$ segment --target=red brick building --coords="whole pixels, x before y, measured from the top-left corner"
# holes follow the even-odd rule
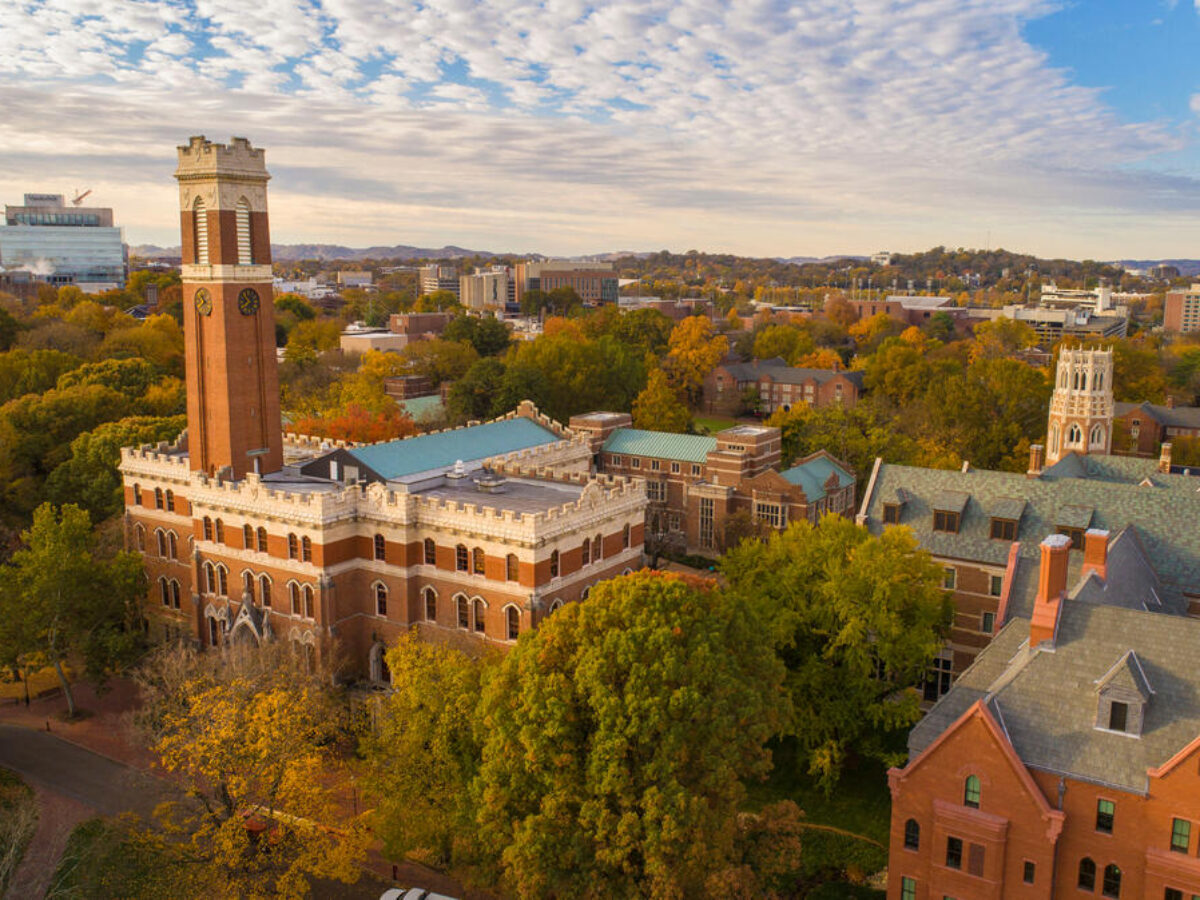
[[[1164,304],[1164,330],[1171,332],[1188,333],[1200,330],[1200,284],[1192,284],[1189,289],[1175,289],[1167,292]]]
[[[758,412],[767,416],[778,409],[788,410],[802,404],[817,407],[839,404],[849,407],[856,404],[862,390],[862,372],[789,367],[780,357],[746,363],[726,361],[716,367],[704,380],[702,404],[705,410],[714,414],[737,415],[742,413],[746,392],[753,390]]]
[[[1114,406],[1114,430],[1113,453],[1150,457],[1160,457],[1164,444],[1169,444],[1179,437],[1200,437],[1200,407],[1176,407],[1169,399],[1167,404],[1116,402]]]

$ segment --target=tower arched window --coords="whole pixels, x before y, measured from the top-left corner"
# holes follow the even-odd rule
[[[235,213],[237,237],[238,263],[242,265],[251,265],[253,261],[251,224],[250,219],[250,209],[248,201],[243,197],[238,200]]]
[[[171,602],[172,608],[177,610],[181,608],[181,586],[179,581],[172,579],[170,583],[171,591]]]
[[[268,538],[266,528],[260,526],[257,530],[257,549],[259,552],[266,553],[268,552]]]
[[[593,538],[592,547],[592,558],[593,562],[599,562],[603,556],[603,543],[601,535],[597,535]]]
[[[215,521],[215,541],[218,543],[224,543],[224,529],[222,520],[218,518]]]
[[[1096,864],[1090,857],[1085,857],[1080,860],[1078,869],[1077,882],[1077,887],[1081,890],[1094,891],[1096,878]]]
[[[167,547],[165,534],[162,529],[156,529],[156,536],[158,556],[164,559],[167,555]]]
[[[290,582],[288,586],[288,590],[290,606],[291,615],[299,615],[301,611],[300,590],[296,582]]]
[[[254,578],[251,572],[247,570],[243,572],[243,588],[244,600],[253,601],[254,582]]]
[[[271,605],[271,582],[269,577],[264,574],[259,577],[259,590],[261,605],[269,608]]]
[[[245,524],[242,529],[243,541],[243,549],[253,549],[254,543],[254,533],[250,524]]]
[[[289,559],[298,559],[299,545],[297,537],[294,533],[289,533],[287,539],[288,555]]]
[[[482,599],[477,597],[472,602],[473,624],[474,631],[480,633],[485,633],[486,603]]]
[[[469,602],[466,596],[462,595],[458,595],[455,599],[456,600],[457,622],[459,628],[467,631],[470,627],[470,615]]]
[[[581,565],[587,566],[586,565],[590,564],[590,548],[591,544],[590,540],[585,538],[581,546]]]
[[[1104,869],[1101,892],[1102,896],[1110,898],[1120,898],[1122,874],[1120,868],[1114,864],[1110,864]]]
[[[631,545],[631,528],[629,524],[627,524],[623,527],[622,534],[622,540],[623,548],[628,549]]]
[[[165,509],[168,511],[174,511],[174,495],[172,490],[168,489],[165,493]]]
[[[1072,423],[1067,432],[1067,438],[1066,442],[1067,446],[1078,446],[1082,444],[1083,437],[1082,432],[1077,424]]]
[[[212,541],[214,534],[213,523],[212,519],[207,516],[203,518],[203,539],[206,541]]]
[[[211,562],[206,562],[203,567],[204,577],[204,592],[211,594],[216,592],[216,575],[215,568]]]
[[[506,557],[506,580],[513,581],[519,580],[519,562],[518,557],[514,554],[508,554]]]
[[[555,550],[551,552],[550,561],[550,577],[553,578],[558,577],[560,569],[559,563],[560,561],[559,552]]]
[[[314,592],[312,586],[306,585],[302,591],[304,603],[304,616],[309,619],[315,619],[315,613]]]
[[[155,509],[164,509],[164,496],[162,488],[155,488]]]
[[[133,494],[133,504],[138,506],[142,505],[141,489],[140,484],[135,483],[132,488]]]
[[[981,797],[981,787],[979,778],[974,775],[970,775],[965,779],[963,801],[964,805],[973,808],[979,808]]]
[[[384,535],[380,534],[374,534],[373,545],[374,559],[381,561],[386,560],[386,541]]]
[[[170,590],[168,582],[165,576],[160,576],[158,580],[162,605],[165,607],[170,607]]]
[[[146,547],[145,529],[139,522],[134,528],[135,545],[138,550],[144,552]]]
[[[194,240],[194,251],[195,263],[199,265],[209,265],[208,219],[206,206],[201,198],[197,197],[193,204]]]
[[[1104,429],[1102,425],[1097,424],[1092,427],[1089,443],[1091,448],[1103,447],[1104,443]]]
[[[424,563],[428,565],[436,565],[436,545],[434,540],[430,538],[426,538],[423,543],[424,557]]]
[[[217,587],[219,596],[227,596],[228,592],[228,569],[223,565],[217,565],[217,576],[218,582]]]
[[[377,583],[375,587],[375,598],[376,614],[380,616],[387,616],[387,607],[388,591],[386,586],[381,583]]]
[[[508,640],[518,640],[520,632],[520,613],[516,606],[509,606],[506,610],[506,632]]]
[[[312,544],[311,540],[307,535],[301,538],[301,557],[303,562],[312,562]]]
[[[475,547],[472,552],[472,570],[474,574],[482,575],[485,574],[485,554],[483,549],[479,547]]]
[[[456,570],[465,572],[469,570],[469,557],[467,547],[461,543],[456,546]]]
[[[424,616],[427,621],[436,621],[437,617],[437,595],[435,590],[431,587],[427,587],[422,590],[424,610]]]
[[[905,822],[904,839],[904,849],[909,850],[918,850],[920,845],[920,826],[916,819],[910,818]]]

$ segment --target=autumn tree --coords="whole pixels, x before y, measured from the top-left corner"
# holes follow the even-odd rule
[[[828,515],[816,527],[803,520],[761,542],[745,542],[727,553],[720,566],[735,601],[758,610],[788,671],[786,683],[794,713],[785,731],[797,741],[801,761],[827,792],[835,786],[848,756],[858,754],[892,761],[885,738],[907,729],[920,718],[919,698],[914,688],[920,683],[932,658],[941,650],[952,619],[952,600],[941,587],[942,571],[918,545],[908,529],[892,528],[877,537],[844,517]]]
[[[296,433],[361,443],[372,443],[393,440],[415,434],[417,429],[412,417],[393,402],[388,406],[377,409],[371,409],[350,401],[338,411],[324,416],[307,416],[296,419],[291,426]]]
[[[850,407],[837,404],[820,408],[799,404],[786,411],[780,406],[765,423],[781,429],[782,455],[785,462],[790,462],[821,450],[826,450],[859,474],[861,485],[864,473],[870,472],[876,458],[881,456],[893,463],[911,463],[917,454],[917,445],[913,439],[896,428],[893,418],[878,412],[868,404],[860,403]]]
[[[450,321],[443,332],[443,337],[446,341],[471,343],[480,357],[500,354],[507,348],[511,340],[509,329],[501,320],[491,316],[475,316],[461,315]]]
[[[296,362],[308,360],[315,360],[321,352],[338,348],[341,330],[336,320],[301,320],[289,331],[284,357],[286,361]]]
[[[497,402],[502,408],[510,409],[523,399],[533,400],[547,414],[563,422],[576,413],[599,409],[628,410],[633,399],[645,385],[644,360],[633,351],[608,334],[594,340],[576,338],[564,333],[555,335],[543,335],[535,340],[519,342],[510,349],[505,361],[506,365]]]
[[[680,321],[671,332],[667,357],[664,365],[675,387],[684,392],[690,405],[695,406],[699,399],[705,377],[719,364],[729,351],[728,339],[723,335],[715,333],[711,322],[706,316],[691,316]]]
[[[999,317],[988,321],[980,322],[974,329],[974,341],[971,348],[971,360],[1011,357],[1023,351],[1037,346],[1038,340],[1037,333],[1027,322],[1005,317]]]
[[[783,722],[788,700],[781,692],[782,666],[764,639],[764,625],[750,613],[762,607],[731,602],[718,590],[691,587],[676,576],[644,572],[599,583],[585,603],[568,604],[518,642],[484,686],[480,713],[484,737],[477,820],[482,846],[498,858],[503,884],[522,898],[585,896],[598,884],[614,896],[677,898],[699,896],[709,875],[724,868],[734,851],[737,812],[745,795],[744,780],[764,774],[770,766],[764,741]]]
[[[356,882],[367,836],[358,817],[347,812],[337,796],[336,781],[324,776],[336,769],[335,752],[347,721],[329,686],[329,672],[306,668],[305,658],[284,644],[234,644],[224,654],[201,654],[180,646],[164,648],[137,676],[143,702],[136,721],[160,766],[185,787],[189,800],[164,804],[156,812],[157,828],[143,830],[141,839],[154,846],[161,861],[178,873],[184,887],[179,895],[261,897],[308,895],[313,878]]]
[[[67,504],[60,509],[45,503],[34,512],[32,526],[21,534],[23,546],[0,571],[0,659],[10,666],[25,668],[31,660],[54,667],[67,702],[70,717],[76,713],[73,691],[63,668],[68,659],[76,656],[84,661],[89,677],[101,682],[111,671],[131,661],[139,650],[141,633],[141,600],[146,590],[140,555],[122,552],[110,560],[99,559],[88,513],[76,506]]]
[[[676,392],[671,386],[662,370],[655,368],[649,374],[646,388],[638,394],[633,403],[633,421],[634,427],[648,430],[681,433],[686,431],[691,418],[687,408],[680,402]]]
[[[473,364],[462,377],[451,386],[447,401],[447,413],[451,421],[458,422],[487,419],[506,411],[498,408],[497,403],[505,373],[505,365],[494,357],[484,357]]]

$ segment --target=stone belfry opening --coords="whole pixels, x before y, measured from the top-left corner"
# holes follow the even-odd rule
[[[1046,463],[1052,464],[1071,453],[1106,455],[1111,454],[1114,409],[1113,392],[1113,353],[1111,349],[1064,348],[1060,350],[1048,419]]]
[[[275,341],[270,244],[264,151],[243,138],[232,138],[228,145],[211,142],[202,136],[192,136],[187,145],[178,147],[178,178],[180,199],[189,458],[193,470],[240,479],[248,472],[269,473],[282,468],[282,433]]]

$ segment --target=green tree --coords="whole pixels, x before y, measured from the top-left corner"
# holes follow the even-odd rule
[[[509,351],[500,395],[504,403],[530,398],[545,412],[562,422],[577,413],[599,409],[628,410],[633,399],[646,383],[642,357],[607,334],[595,340],[580,339],[567,331],[554,334],[545,334],[532,341],[518,342]]]
[[[304,297],[295,293],[284,293],[275,297],[273,302],[277,312],[288,312],[298,321],[310,320],[316,318],[316,311]]]
[[[816,526],[800,521],[762,542],[745,542],[730,551],[719,565],[735,601],[758,610],[788,670],[786,685],[792,701],[793,716],[786,730],[796,739],[809,773],[829,792],[835,786],[847,755],[854,753],[891,761],[886,738],[911,726],[920,717],[918,686],[932,658],[942,649],[954,613],[951,598],[941,587],[942,571],[917,544],[908,528],[890,528],[877,537],[845,518],[829,514]]]
[[[633,401],[633,427],[649,430],[681,433],[686,431],[691,419],[690,413],[670,385],[664,373],[655,367],[649,374],[646,387]]]
[[[42,393],[54,387],[61,376],[79,366],[83,361],[77,356],[54,349],[43,349],[31,350],[20,348],[0,354],[0,404],[29,393]]]
[[[56,387],[61,390],[83,385],[103,385],[131,397],[141,397],[158,378],[159,374],[151,363],[141,358],[127,358],[123,359],[107,359],[99,362],[86,364],[70,371],[59,377]]]
[[[784,670],[765,639],[764,625],[750,613],[762,607],[731,602],[719,590],[694,589],[677,576],[643,572],[599,583],[585,603],[567,605],[519,641],[484,687],[480,718],[485,736],[478,788],[480,840],[500,861],[503,882],[521,898],[593,896],[598,885],[615,897],[681,898],[700,895],[709,875],[724,868],[733,854],[738,810],[745,796],[743,782],[770,769],[764,741],[783,722],[788,700],[780,688]]]
[[[780,408],[767,420],[767,424],[782,429],[782,458],[788,463],[825,449],[858,473],[861,485],[865,473],[869,474],[876,458],[881,456],[893,463],[913,463],[919,448],[914,440],[896,428],[894,420],[889,416],[878,413],[866,404],[860,403],[852,407],[837,405],[816,408],[800,404],[787,411]]]
[[[338,348],[341,330],[336,320],[305,320],[297,323],[289,332],[284,357],[285,361],[294,362],[315,361],[320,353]]]
[[[507,326],[500,320],[490,316],[480,317],[461,315],[449,322],[443,334],[444,339],[450,341],[467,341],[474,347],[480,356],[492,356],[503,352],[510,344],[510,333]]]
[[[776,357],[789,361],[813,351],[815,345],[811,337],[799,328],[791,325],[773,324],[765,327],[755,337],[753,347],[753,357],[760,359],[768,359]]]
[[[0,620],[6,623],[0,633],[0,659],[19,666],[25,657],[35,657],[54,666],[72,717],[76,712],[73,692],[62,665],[72,655],[83,658],[89,677],[101,681],[109,672],[133,660],[140,648],[141,601],[146,589],[140,556],[122,551],[109,561],[98,559],[88,513],[75,505],[66,505],[59,509],[44,503],[34,512],[31,528],[22,533],[23,546],[0,571]]]
[[[450,419],[455,422],[487,419],[504,411],[496,407],[505,374],[505,365],[496,357],[485,357],[475,362],[465,374],[451,386],[447,401],[447,412]]]
[[[21,329],[19,321],[7,310],[0,307],[0,352],[9,350],[14,344]]]
[[[176,439],[186,424],[185,416],[160,417],[133,417],[105,423],[76,437],[70,446],[71,456],[51,472],[46,484],[46,496],[55,503],[75,503],[86,509],[95,522],[120,514],[124,506],[122,482],[118,468],[121,447],[149,444]]]

